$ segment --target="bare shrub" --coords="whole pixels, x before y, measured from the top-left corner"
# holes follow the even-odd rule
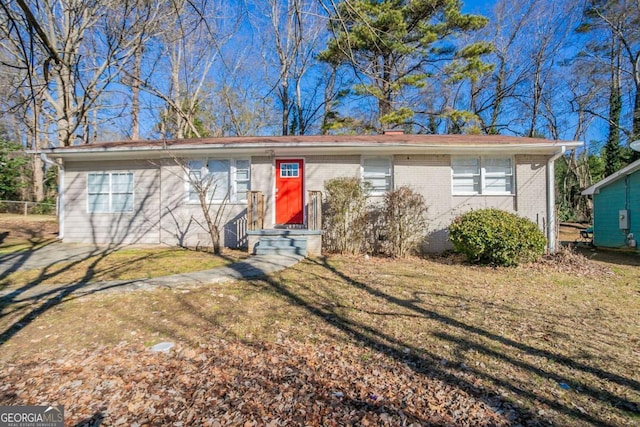
[[[361,252],[364,246],[367,227],[367,196],[369,192],[368,185],[353,177],[340,177],[329,180],[325,183],[325,190],[326,194],[323,212],[323,246],[326,251],[344,254],[348,253],[352,254]]]
[[[424,197],[407,186],[403,186],[393,191],[387,192],[384,197],[383,214],[383,221],[384,251],[394,257],[404,257],[418,250],[420,245],[425,242],[428,223],[426,217],[427,209]]]

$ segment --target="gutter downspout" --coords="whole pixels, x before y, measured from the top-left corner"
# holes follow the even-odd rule
[[[546,169],[547,175],[547,192],[546,196],[547,212],[547,233],[548,249],[549,253],[556,253],[556,242],[557,238],[556,231],[555,202],[555,171],[554,162],[566,152],[566,147],[562,145],[560,151],[557,152],[548,160]]]
[[[64,171],[64,167],[62,162],[58,163],[48,158],[45,153],[40,152],[40,157],[43,162],[52,166],[58,167],[58,194],[57,213],[58,217],[59,231],[57,239],[62,241],[64,237],[64,194],[65,190]]]

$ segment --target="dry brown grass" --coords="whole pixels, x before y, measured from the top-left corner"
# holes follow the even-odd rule
[[[560,262],[574,264],[573,268],[555,267],[552,259],[535,266],[507,269],[467,266],[451,258],[397,260],[338,257],[308,260],[271,278],[198,287],[85,297],[57,302],[2,345],[2,359],[15,360],[29,354],[45,354],[53,358],[75,349],[92,348],[124,342],[149,345],[169,339],[194,349],[218,339],[256,344],[289,342],[336,347],[357,345],[361,370],[374,369],[379,355],[404,362],[420,377],[432,376],[470,393],[496,396],[539,425],[547,424],[574,426],[591,425],[632,426],[640,422],[640,376],[637,363],[640,357],[640,285],[637,280],[639,256],[587,251],[589,259],[573,254],[562,255]],[[7,329],[6,316],[0,319],[0,329]]]

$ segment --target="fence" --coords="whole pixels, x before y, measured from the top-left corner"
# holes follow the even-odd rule
[[[310,230],[322,230],[322,191],[308,191],[307,220],[307,228]]]
[[[42,202],[20,201],[14,201],[0,200],[0,213],[20,214],[25,216],[30,215],[49,215],[57,213],[57,204],[53,202]]]
[[[264,194],[259,191],[248,191],[248,198],[247,217],[248,221],[247,228],[252,231],[264,229]]]

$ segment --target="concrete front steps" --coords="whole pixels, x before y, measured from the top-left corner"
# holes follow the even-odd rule
[[[249,251],[257,255],[284,255],[309,256],[316,256],[321,254],[321,230],[289,229],[264,229],[262,230],[248,231]]]

